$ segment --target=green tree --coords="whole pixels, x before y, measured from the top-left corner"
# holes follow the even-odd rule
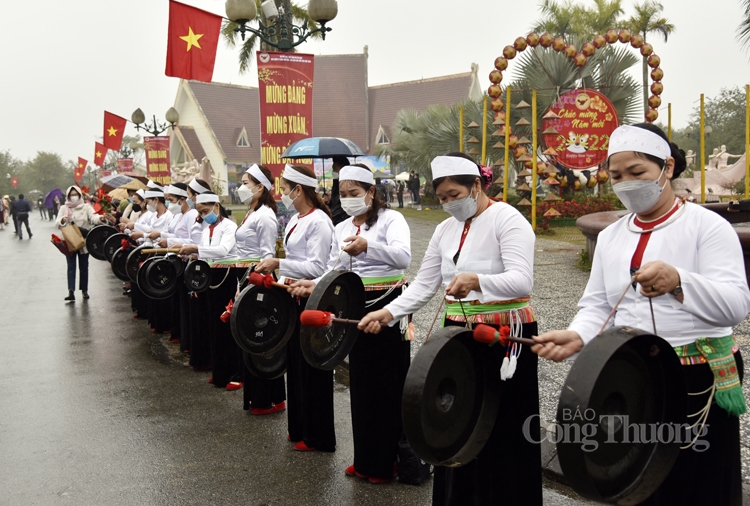
[[[33,189],[39,190],[45,194],[53,189],[58,188],[64,189],[73,183],[73,170],[75,163],[71,161],[64,163],[59,154],[39,151],[34,158],[26,163],[19,176],[19,188],[27,192]]]
[[[533,26],[533,30],[540,34],[546,32],[554,36],[566,37],[566,41],[579,45],[590,40],[597,34],[604,33],[610,29],[618,29],[624,26],[622,18],[624,11],[621,4],[621,0],[594,0],[594,5],[589,7],[567,0],[561,3],[555,0],[544,0],[540,6],[542,18]]]
[[[253,54],[259,44],[260,51],[272,51],[277,49],[261,40],[257,35],[250,33],[244,41],[238,40],[241,35],[234,30],[240,26],[230,21],[225,21],[222,27],[222,36],[226,45],[230,48],[235,48],[239,42],[240,46],[239,63],[241,73],[246,72],[252,65],[252,60]],[[306,9],[291,2],[291,0],[274,0],[278,8],[283,8],[285,12],[292,12],[294,22],[300,25],[307,23],[310,30],[315,30],[319,27],[318,23],[311,19]],[[261,0],[256,0],[258,16],[257,20],[265,26],[269,25],[261,7]],[[279,39],[278,35],[274,37],[268,37],[274,42],[278,42]],[[316,33],[311,38],[320,38],[322,33]],[[291,52],[297,52],[296,48],[292,48]]]
[[[10,151],[0,151],[0,196],[18,193],[18,189],[12,188],[10,181],[11,177],[15,176],[19,176],[23,168],[23,164],[20,160],[13,157],[10,153]]]
[[[647,0],[640,4],[634,4],[635,14],[629,19],[628,24],[632,32],[642,35],[645,44],[648,34],[654,33],[660,36],[666,43],[669,35],[675,31],[675,26],[664,17],[661,17],[663,7],[661,3],[653,0]],[[644,115],[649,109],[648,101],[649,93],[649,87],[648,83],[649,75],[648,57],[642,56],[642,75]]]
[[[737,29],[736,36],[742,48],[747,49],[750,45],[750,0],[742,0],[741,5],[742,5],[743,13],[741,21]]]

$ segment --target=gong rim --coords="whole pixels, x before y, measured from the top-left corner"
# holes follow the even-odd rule
[[[305,310],[320,310],[333,313],[340,318],[359,320],[364,316],[365,304],[365,291],[361,278],[355,273],[347,271],[330,271],[321,278],[306,303]],[[329,327],[311,327],[300,325],[300,343],[304,358],[311,366],[324,370],[332,370],[347,356],[355,343],[360,330],[354,325],[334,323]]]
[[[109,225],[99,225],[92,228],[86,236],[85,241],[87,250],[92,257],[98,260],[106,260],[104,253],[104,246],[107,239],[111,236],[118,233],[118,229]]]
[[[164,257],[167,261],[171,262],[175,267],[176,271],[176,275],[179,279],[179,277],[183,277],[185,268],[185,263],[179,255],[175,253],[167,253]]]
[[[153,288],[150,283],[147,275],[148,269],[152,264],[162,259],[162,257],[157,257],[153,256],[148,258],[139,266],[137,278],[137,283],[139,288],[143,294],[152,299],[160,299],[160,297],[153,292]]]
[[[688,394],[681,363],[672,346],[663,339],[648,332],[630,327],[612,327],[586,345],[573,364],[561,392],[557,413],[558,425],[573,434],[584,429],[585,424],[593,424],[594,435],[588,438],[589,452],[585,448],[583,439],[568,441],[564,439],[557,443],[557,452],[562,472],[570,486],[581,496],[600,502],[615,504],[637,504],[651,496],[669,474],[679,454],[681,443],[677,437],[675,441],[623,442],[622,416],[627,415],[628,424],[669,424],[676,427],[686,423]],[[579,419],[570,420],[571,414],[583,407],[591,410],[593,420]],[[591,450],[593,442],[597,442],[597,449]],[[600,416],[613,416],[602,421]],[[636,433],[629,431],[630,437]]]
[[[423,460],[434,465],[456,467],[464,465],[474,460],[484,447],[493,430],[499,407],[499,364],[495,354],[473,339],[472,331],[462,327],[447,327],[438,330],[422,345],[411,363],[405,382],[402,399],[402,414],[404,431],[415,453]]]
[[[243,358],[246,366],[250,373],[258,378],[269,380],[280,378],[285,374],[287,366],[287,355],[286,348],[282,348],[273,353],[264,355],[249,353],[243,350]]]
[[[136,244],[134,240],[130,238],[127,234],[121,233],[117,233],[111,235],[105,240],[103,249],[103,253],[105,258],[108,262],[112,263],[115,254],[118,250],[122,248],[122,240],[127,239],[130,245],[134,245]]]
[[[144,271],[143,279],[147,288],[142,291],[154,299],[165,299],[170,297],[177,291],[177,278],[176,269],[173,263],[169,261],[164,257],[153,257],[144,262],[140,269]],[[139,270],[139,282],[141,278],[141,274]]]
[[[245,352],[257,354],[270,354],[282,349],[290,339],[295,329],[298,316],[297,306],[288,292],[275,288],[269,288],[253,285],[248,285],[235,300],[231,315],[230,323],[232,334],[239,347]],[[270,338],[267,332],[271,331]]]
[[[211,267],[206,261],[199,259],[191,259],[185,268],[183,276],[185,284],[189,290],[199,293],[206,291],[209,288],[211,279],[210,271]]]
[[[124,249],[119,249],[114,252],[111,264],[111,268],[114,275],[119,279],[125,282],[132,282],[132,281],[127,272],[126,264],[130,254],[134,248],[130,246]]]
[[[140,265],[153,254],[140,253],[145,249],[149,249],[154,247],[151,245],[143,244],[133,249],[128,256],[126,263],[126,271],[130,280],[133,282],[138,283],[138,272]]]

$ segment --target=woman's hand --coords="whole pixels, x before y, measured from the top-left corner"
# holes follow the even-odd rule
[[[161,235],[161,232],[159,231],[154,230],[150,232],[149,231],[148,237],[149,239],[154,240],[159,239]]]
[[[458,299],[463,299],[472,291],[478,291],[480,288],[478,276],[476,274],[468,273],[461,273],[456,275],[446,289],[446,294]]]
[[[266,258],[256,265],[255,271],[264,274],[269,274],[273,272],[278,268],[280,263],[278,258]]]
[[[165,238],[161,239],[160,239],[157,244],[160,246],[158,247],[164,248],[168,247],[168,240]],[[180,246],[181,248],[181,245],[173,245],[173,247],[176,246]]]
[[[143,237],[143,233],[139,231],[135,231],[131,234],[131,238],[136,240],[141,238]]]
[[[194,245],[173,245],[173,247],[180,246],[180,249],[178,253],[179,255],[188,256],[186,255],[197,254],[199,251],[198,246]]]
[[[541,357],[552,361],[559,362],[582,350],[584,345],[582,340],[577,332],[567,330],[549,331],[533,338],[538,344],[532,346],[531,351],[537,354]]]
[[[641,285],[640,291],[643,296],[651,298],[671,293],[680,282],[680,278],[679,273],[676,268],[661,261],[654,261],[646,264],[640,268],[636,274],[636,282]]]
[[[389,324],[393,319],[393,315],[386,308],[369,313],[363,317],[357,327],[367,333],[371,333],[376,334],[380,333],[382,327],[381,324]]]
[[[61,226],[65,226],[66,225],[68,221],[66,217],[62,217],[60,222]]]
[[[345,252],[351,256],[357,256],[362,253],[367,251],[368,245],[367,241],[364,237],[360,236],[351,236],[344,239],[348,244],[342,248]]]
[[[316,285],[313,281],[309,280],[300,280],[288,286],[287,290],[294,296],[304,298],[309,297],[312,293]]]

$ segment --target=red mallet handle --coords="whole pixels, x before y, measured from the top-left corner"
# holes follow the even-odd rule
[[[333,323],[337,323],[353,325],[357,325],[361,322],[358,320],[336,318],[333,313],[316,310],[304,310],[300,316],[300,321],[303,325],[315,327],[320,327],[327,326]],[[381,323],[381,327],[385,325]]]
[[[509,335],[511,329],[507,326],[501,326],[501,331],[499,332],[492,327],[487,325],[479,324],[474,327],[473,334],[474,339],[480,342],[491,345],[499,342],[504,346],[508,346],[509,342],[513,342],[532,346],[532,345],[539,344],[532,339],[526,338],[518,338]]]
[[[270,274],[266,275],[261,274],[256,272],[252,272],[249,276],[249,282],[254,285],[261,286],[268,288],[275,287],[287,290],[287,286],[283,284],[275,282],[273,278]]]

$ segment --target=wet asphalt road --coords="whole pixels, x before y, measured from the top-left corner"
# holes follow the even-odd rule
[[[207,383],[210,373],[196,373],[174,358],[175,346],[150,333],[145,322],[133,320],[128,298],[121,295],[122,283],[111,274],[108,263],[90,259],[90,300],[84,302],[78,290],[76,303],[66,303],[66,265],[64,257],[48,242],[54,226],[32,214],[33,240],[13,240],[12,229],[0,232],[0,277],[3,290],[0,300],[0,504],[142,505],[163,504],[334,505],[430,504],[431,482],[420,487],[392,484],[375,486],[343,475],[352,458],[348,388],[337,385],[335,394],[338,449],[335,453],[295,453],[286,439],[286,417],[284,413],[257,418],[242,410],[242,393],[216,389]],[[545,488],[545,504],[582,504],[554,490]]]

